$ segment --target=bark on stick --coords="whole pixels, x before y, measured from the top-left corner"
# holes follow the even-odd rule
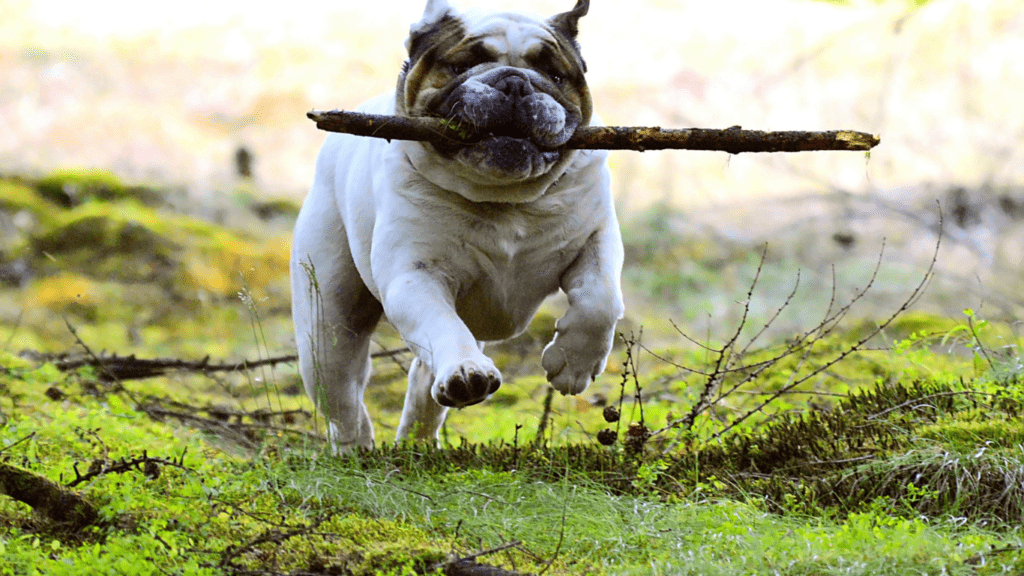
[[[868,133],[846,130],[818,131],[772,131],[744,130],[739,127],[723,129],[665,129],[658,127],[595,126],[579,128],[563,148],[585,149],[632,150],[638,151],[671,149],[723,151],[735,154],[747,152],[858,151],[868,151],[879,143],[879,137]],[[306,114],[321,130],[388,139],[425,141],[437,143],[472,143],[482,138],[469,126],[452,123],[440,118],[386,116],[334,110],[330,111],[311,111]]]

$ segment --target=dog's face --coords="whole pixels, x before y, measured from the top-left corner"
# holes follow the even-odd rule
[[[519,202],[538,198],[566,169],[576,152],[557,148],[566,142],[579,126],[587,126],[591,116],[591,98],[584,78],[585,66],[575,39],[579,19],[588,12],[589,0],[579,0],[573,10],[544,20],[520,13],[480,11],[458,13],[444,0],[429,0],[422,20],[412,27],[407,44],[409,57],[398,80],[396,114],[413,117],[424,116],[446,118],[453,129],[478,134],[479,140],[471,144],[434,145],[415,142],[406,144],[406,152],[416,171],[435,184],[476,201]]]

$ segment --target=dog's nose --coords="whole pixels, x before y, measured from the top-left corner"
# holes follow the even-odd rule
[[[504,75],[492,84],[494,88],[512,98],[521,99],[534,93],[535,91],[528,77],[524,74],[514,69],[510,69]]]

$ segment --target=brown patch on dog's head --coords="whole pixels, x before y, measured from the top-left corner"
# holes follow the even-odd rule
[[[438,65],[438,55],[448,52],[465,39],[465,26],[449,9],[440,14],[436,20],[423,21],[413,26],[406,44],[409,56],[402,68],[396,91],[396,113],[405,116],[416,115],[408,113],[412,103],[406,96],[419,94],[424,89],[430,90],[442,88],[450,79]]]
[[[475,191],[453,181],[459,179],[477,186],[524,185],[522,194],[530,196],[554,182],[567,167],[577,152],[562,148],[578,127],[590,124],[593,103],[584,76],[586,66],[576,40],[579,19],[587,13],[589,0],[578,0],[573,10],[543,20],[523,13],[476,10],[457,12],[444,0],[429,0],[422,19],[412,26],[406,45],[409,56],[399,77],[396,92],[396,115],[447,118],[451,127],[470,139],[458,138],[447,144],[423,144],[423,151],[409,151],[417,168],[431,171],[433,181],[444,187],[455,186],[468,195]],[[438,158],[428,162],[423,154],[432,154]],[[450,175],[440,176],[446,168]]]
[[[427,6],[422,20],[412,26],[406,44],[409,57],[403,66],[396,90],[396,114],[410,116],[437,115],[429,106],[438,101],[438,92],[451,89],[468,72],[480,73],[497,66],[506,65],[534,70],[548,78],[555,87],[548,87],[547,92],[558,92],[561,100],[577,109],[581,117],[580,125],[588,125],[592,111],[591,98],[585,79],[586,65],[576,40],[579,20],[589,10],[589,0],[578,0],[573,10],[556,15],[543,22],[515,13],[490,13],[468,12],[464,15],[457,12],[444,0],[432,0]],[[537,27],[530,36],[530,46],[510,46],[515,53],[502,53],[489,46],[489,40],[503,33],[493,22],[498,17],[504,19],[512,28],[503,40],[511,44],[522,39],[511,37],[527,24]]]

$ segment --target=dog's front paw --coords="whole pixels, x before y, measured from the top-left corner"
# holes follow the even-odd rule
[[[476,404],[485,400],[501,386],[501,375],[489,358],[482,357],[481,361],[465,360],[459,364],[438,371],[431,390],[432,396],[437,403],[443,406],[460,408]]]
[[[545,348],[542,355],[541,364],[547,375],[547,379],[555,389],[565,395],[576,395],[582,393],[599,374],[604,371],[608,356],[610,352],[614,335],[614,330],[600,331],[586,331],[559,327],[555,337]]]

